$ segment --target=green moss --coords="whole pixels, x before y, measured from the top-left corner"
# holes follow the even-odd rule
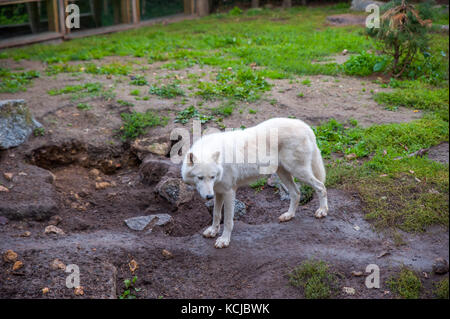
[[[404,267],[397,276],[390,278],[387,282],[387,284],[390,288],[392,292],[401,297],[405,299],[416,299],[420,298],[421,288],[422,290],[422,284],[419,278],[414,272]]]
[[[444,279],[443,279],[438,282],[434,283],[433,295],[437,298],[440,299],[449,299],[449,279],[448,277]]]
[[[289,281],[292,286],[303,288],[304,292],[305,298],[310,299],[323,299],[330,298],[337,291],[338,278],[336,274],[330,270],[329,266],[324,261],[308,260],[295,268],[289,275]]]

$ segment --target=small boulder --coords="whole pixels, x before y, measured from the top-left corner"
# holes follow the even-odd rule
[[[165,157],[169,154],[171,147],[171,141],[169,140],[169,136],[165,137],[166,136],[160,136],[158,137],[148,137],[140,139],[135,140],[131,147],[131,151],[136,154],[137,157],[142,161],[149,153]]]
[[[168,214],[153,214],[155,215],[141,216],[130,218],[125,220],[125,224],[131,229],[133,230],[140,231],[144,230],[149,224],[153,224],[150,226],[163,226],[170,222],[173,218]]]
[[[44,231],[45,234],[52,234],[65,235],[64,231],[61,229],[53,225],[50,225],[46,227]]]
[[[434,262],[432,268],[434,273],[439,274],[446,274],[449,270],[449,265],[448,261],[442,258],[436,258]]]
[[[192,187],[186,184],[179,178],[165,177],[157,184],[156,189],[157,193],[168,201],[173,205],[177,207],[192,200],[194,196],[194,191]]]
[[[234,216],[233,220],[234,219],[237,220],[246,215],[246,204],[241,201],[237,199],[235,199]],[[210,200],[206,202],[205,203],[205,204],[211,214],[213,213],[214,201],[215,200]],[[223,209],[222,207],[222,211],[223,213]]]
[[[147,156],[143,161],[140,167],[139,174],[141,182],[147,185],[151,185],[160,182],[164,176],[169,177],[173,177],[180,178],[180,167],[174,164],[169,160],[165,160],[153,157],[154,156]]]
[[[371,4],[375,4],[379,6],[381,8],[385,3],[379,1],[365,0],[352,0],[350,9],[354,11],[365,11],[367,6]]]
[[[34,119],[24,100],[4,100],[0,102],[0,150],[3,150],[18,146],[26,141],[33,131],[37,128],[41,128],[43,126]]]

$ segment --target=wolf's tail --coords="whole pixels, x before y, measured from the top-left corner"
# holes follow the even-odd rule
[[[323,183],[325,183],[326,177],[326,172],[324,166],[322,157],[319,149],[316,144],[313,152],[312,161],[312,170],[314,175],[317,179]]]

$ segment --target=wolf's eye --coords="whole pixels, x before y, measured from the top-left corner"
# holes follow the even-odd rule
[[[216,176],[211,176],[211,179],[214,179],[215,177]]]
[[[204,177],[202,176],[198,176],[199,181],[200,180],[203,180]]]

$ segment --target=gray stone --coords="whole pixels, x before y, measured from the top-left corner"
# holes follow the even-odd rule
[[[434,272],[437,274],[446,274],[449,270],[449,266],[448,261],[442,258],[437,258],[434,263],[432,267]]]
[[[164,159],[156,158],[152,156],[147,156],[143,161],[140,167],[139,174],[141,182],[147,185],[151,185],[159,182],[165,177],[172,177],[177,178],[181,177],[180,174],[180,167],[174,164],[169,160]]]
[[[168,214],[153,214],[155,215],[141,216],[130,218],[125,220],[126,225],[131,229],[133,230],[140,231],[144,230],[151,222],[153,227],[154,226],[163,226],[170,222],[173,218]]]
[[[29,110],[26,106],[24,100],[4,100],[0,102],[0,150],[15,147],[25,142],[29,136],[30,136],[34,129],[42,127],[42,125],[33,118]]]
[[[350,9],[354,11],[365,11],[366,7],[370,4],[376,4],[381,8],[385,3],[379,1],[365,0],[352,0],[351,6]]]
[[[244,216],[246,213],[246,205],[241,201],[237,199],[235,199],[235,206],[234,215],[234,219],[237,220]],[[205,203],[205,204],[211,214],[212,214],[214,205],[214,200],[210,200],[206,202]]]
[[[158,183],[155,189],[157,193],[168,201],[173,205],[177,207],[192,200],[194,196],[194,191],[192,187],[186,184],[179,178],[174,178],[166,176]]]

